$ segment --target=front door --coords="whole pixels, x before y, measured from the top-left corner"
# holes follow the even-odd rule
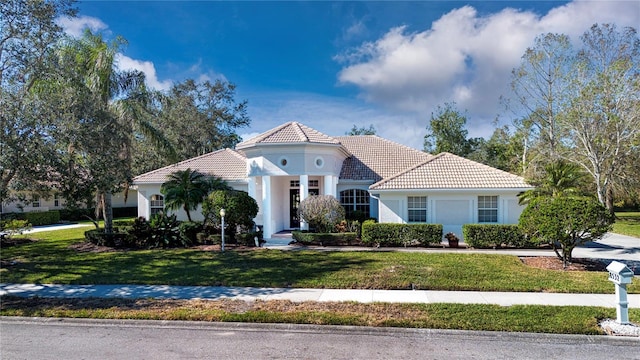
[[[298,216],[298,209],[300,202],[300,193],[299,189],[290,189],[290,228],[300,228],[300,220]],[[309,189],[309,196],[314,195],[319,195],[319,189]]]

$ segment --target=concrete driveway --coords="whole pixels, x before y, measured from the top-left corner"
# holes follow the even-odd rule
[[[616,260],[624,263],[633,271],[635,275],[640,275],[640,239],[633,237],[612,233],[608,233],[600,240],[596,242],[589,242],[575,249],[572,254],[574,258],[590,258],[606,260]]]

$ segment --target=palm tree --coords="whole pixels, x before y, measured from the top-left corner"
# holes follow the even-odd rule
[[[582,193],[579,187],[583,184],[584,178],[584,174],[579,166],[575,164],[560,160],[549,164],[545,166],[543,177],[537,181],[532,182],[537,185],[535,189],[525,191],[518,195],[520,205],[524,205],[528,204],[534,199],[544,197],[578,196]]]
[[[197,209],[198,205],[202,203],[205,197],[209,192],[211,181],[202,173],[187,168],[186,170],[173,172],[169,175],[169,179],[163,183],[160,190],[165,198],[165,208],[171,210],[184,209],[187,215],[188,220],[191,221],[190,211]]]
[[[87,104],[76,120],[76,126],[85,134],[84,143],[71,143],[70,147],[81,149],[76,153],[84,155],[84,163],[91,167],[97,198],[98,208],[102,209],[105,222],[105,233],[111,234],[113,216],[111,202],[111,193],[124,186],[125,190],[131,177],[132,157],[132,141],[137,134],[143,134],[155,140],[156,146],[170,149],[169,142],[148,122],[151,94],[145,87],[145,75],[140,71],[122,71],[117,69],[115,57],[126,41],[119,37],[111,44],[105,43],[102,37],[87,30],[81,39],[71,39],[58,50],[61,66],[68,66],[75,79],[65,85],[77,88],[77,93],[82,95]]]

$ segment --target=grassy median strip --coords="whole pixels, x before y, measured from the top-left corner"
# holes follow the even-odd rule
[[[54,299],[3,297],[0,306],[0,316],[50,317],[166,320],[313,324],[322,325],[341,325],[476,330],[570,334],[603,334],[598,324],[601,319],[616,317],[615,309],[595,307],[547,306],[513,306],[454,304],[399,304],[377,303],[371,304],[274,301],[256,301],[248,302],[236,300],[210,301],[203,300],[101,299]],[[640,309],[630,309],[630,321],[640,323]]]
[[[14,283],[101,284],[148,284],[316,288],[415,289],[450,290],[593,293],[612,293],[614,288],[604,272],[542,270],[526,266],[516,256],[460,253],[413,253],[389,251],[355,252],[283,251],[264,249],[242,251],[229,251],[225,253],[188,249],[147,250],[99,252],[84,252],[73,249],[70,245],[83,241],[83,228],[31,234],[40,240],[3,248],[1,254],[0,282]],[[640,293],[640,282],[636,282],[628,288],[631,293]]]

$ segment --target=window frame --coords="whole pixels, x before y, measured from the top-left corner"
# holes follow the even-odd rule
[[[427,223],[428,207],[428,196],[407,196],[407,223]],[[419,218],[416,218],[416,215],[419,215]],[[418,203],[415,203],[417,199]]]
[[[477,211],[478,223],[487,224],[495,224],[499,223],[499,195],[479,195],[477,198]]]
[[[345,217],[349,218],[348,217],[356,211],[360,211],[366,214],[367,218],[370,217],[371,211],[371,196],[367,190],[355,188],[350,189],[343,190],[339,192],[340,199],[340,203],[345,210]],[[344,201],[349,199],[349,202]]]
[[[163,213],[164,211],[164,196],[160,194],[152,194],[150,198],[150,210],[149,214],[151,218],[152,217],[159,213]],[[160,199],[156,198],[159,197]]]

